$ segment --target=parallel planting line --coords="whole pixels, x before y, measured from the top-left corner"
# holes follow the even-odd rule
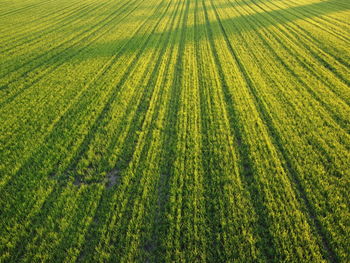
[[[118,208],[114,208],[114,210],[120,211],[121,210],[120,214],[125,214],[124,209],[126,209],[126,203],[129,198],[127,196],[126,192],[127,190],[118,189],[118,193],[119,191],[121,196],[118,197],[119,201],[123,200],[122,208],[121,206],[118,210]],[[111,223],[112,224],[119,224],[115,226],[118,229],[120,229],[120,231],[115,230],[118,234],[121,230],[123,233],[122,226],[126,225],[121,223],[124,221],[121,219],[117,222],[115,218]],[[134,188],[134,190],[128,190],[134,193],[137,191],[138,184],[137,181],[133,181],[133,185],[129,187]],[[112,239],[116,239],[112,237],[111,236],[112,240],[108,240],[111,238],[106,237],[105,241],[104,241],[106,244],[118,242],[117,240]],[[157,65],[151,74],[150,81],[152,81],[155,76],[155,75],[159,69]],[[124,172],[125,176],[123,178],[123,185],[127,186],[129,184],[125,181],[127,180],[131,180],[131,178],[129,178],[125,177],[127,172]],[[161,55],[159,55],[159,60],[155,63],[159,63],[161,58]],[[121,197],[123,196],[126,195],[126,197],[125,198]],[[144,108],[144,106],[143,105],[140,109]],[[141,114],[138,110],[138,114],[142,115]],[[137,150],[135,147],[135,151]],[[113,228],[113,232],[115,231]],[[152,35],[152,34],[153,33],[149,34]],[[132,167],[128,168],[131,169],[131,168]]]
[[[202,1],[207,25],[208,39],[212,51],[212,55],[215,61],[221,84],[226,102],[227,111],[229,113],[229,119],[231,123],[232,131],[234,136],[240,145],[237,150],[239,155],[241,180],[248,187],[244,188],[249,191],[250,199],[256,215],[258,225],[254,227],[255,232],[259,235],[260,240],[257,241],[257,246],[266,260],[275,259],[276,251],[273,237],[269,229],[268,216],[266,213],[267,210],[258,190],[256,186],[258,184],[253,173],[254,169],[249,156],[249,146],[244,142],[241,129],[238,127],[240,122],[235,110],[232,106],[232,101],[229,94],[228,88],[229,86],[223,73],[221,63],[218,57],[215,45],[213,39],[214,38],[212,30],[210,26],[207,9],[203,0]]]
[[[275,57],[276,55],[276,57],[288,71],[289,72],[293,75],[293,70],[289,68],[289,66],[285,64],[283,60],[275,53],[273,48],[268,44],[264,38],[260,37],[263,42],[264,42],[264,46],[268,47],[268,48]],[[327,159],[325,163],[324,161],[325,166],[330,167],[328,166],[332,164],[331,159],[332,159],[324,149],[321,156]],[[302,85],[308,89],[306,90],[312,94],[310,95],[314,95],[310,92],[311,88],[307,87],[309,86],[303,81],[302,80]],[[342,129],[346,129],[346,126],[342,125],[342,121],[339,126],[340,127],[334,126],[337,127],[339,129],[344,128]],[[323,103],[321,105],[327,109],[329,109],[329,107],[327,104]],[[339,120],[339,117],[332,115],[330,116],[333,116],[333,119]],[[290,101],[289,103],[287,99],[286,101],[285,104],[290,104]],[[319,144],[318,149],[322,149],[322,148]],[[328,116],[326,114],[325,116],[325,120],[326,120]],[[315,95],[316,98],[320,96]],[[337,171],[338,174],[342,174],[341,173]],[[297,78],[295,74],[294,76]],[[324,116],[324,113],[320,113],[323,114]]]
[[[94,5],[95,3],[93,2],[82,4],[78,2],[71,2],[68,4],[62,4],[59,9],[55,10],[50,10],[53,12],[48,12],[46,8],[41,10],[43,14],[39,17],[28,17],[33,19],[29,20],[18,21],[12,28],[11,24],[6,27],[2,28],[1,34],[3,39],[13,39],[14,41],[18,38],[27,34],[31,35],[39,32],[33,31],[42,26],[50,26],[50,22],[54,25],[61,20],[66,16],[79,10],[80,8]],[[17,30],[16,32],[12,32],[14,30],[14,26]]]
[[[287,152],[284,147],[278,131],[274,126],[272,121],[261,99],[258,95],[257,91],[244,66],[235,51],[232,47],[228,37],[224,28],[221,22],[216,10],[214,8],[214,11],[218,20],[224,36],[226,44],[230,51],[245,79],[247,83],[247,86],[256,103],[256,105],[261,117],[265,122],[269,132],[271,140],[274,142],[274,145],[278,150],[280,154],[283,158],[285,162],[281,163],[285,165],[286,171],[291,175],[292,181],[296,186],[298,190],[298,196],[302,199],[302,203],[306,206],[310,220],[314,225],[318,235],[322,241],[323,247],[324,257],[329,259],[332,262],[338,262],[339,260],[329,240],[328,240],[326,232],[318,218],[313,206],[309,200],[305,190],[302,185],[299,178],[298,173],[294,170],[293,165],[290,159],[286,154]]]
[[[285,45],[281,38],[277,36],[275,40],[281,44],[284,48],[293,58],[297,59],[300,64],[309,72],[311,73],[318,79],[323,83],[335,94],[349,106],[350,102],[343,98],[339,92],[339,91],[334,90],[335,83],[330,84],[325,80],[322,77],[316,70],[314,65],[310,65],[310,63],[306,63],[301,60],[300,57],[305,57],[300,54],[295,54],[292,52],[298,52],[295,50],[293,51],[293,45]],[[343,82],[348,86],[350,86],[350,80],[347,79],[341,74],[332,66],[325,59],[318,55],[319,52],[316,52],[312,50],[310,45],[308,45],[309,49],[308,50],[319,63],[330,71],[337,78]],[[288,34],[292,34],[296,37],[297,41],[293,41],[293,44],[299,45],[299,41],[302,41],[302,39],[299,32],[295,33],[287,26],[285,27],[289,28],[288,33],[284,30],[278,27],[277,27],[280,32],[285,36],[287,40],[291,40],[290,35]],[[278,21],[282,18],[271,16],[274,20]],[[325,106],[325,105],[319,97],[316,99]],[[264,11],[268,13],[268,12],[257,4],[255,5],[259,7]],[[312,95],[316,96],[314,91]],[[312,89],[308,87],[308,91]],[[303,46],[305,47],[305,43]],[[326,110],[330,110],[329,108]]]
[[[300,83],[300,86],[304,87],[311,96],[314,99],[325,109],[328,114],[330,114],[334,122],[334,124],[340,128],[345,130],[345,132],[348,132],[347,124],[346,119],[339,117],[339,113],[335,113],[333,109],[326,103],[324,101],[308,84],[298,76],[292,68],[277,54],[275,50],[258,31],[254,33],[257,35],[264,45],[271,53],[296,80],[296,81]],[[296,58],[301,65],[305,67],[306,73],[313,69],[310,68],[302,61],[289,50],[289,47],[284,44],[278,36],[273,36],[274,39],[291,55]],[[253,21],[257,24],[257,19]],[[315,76],[318,77],[318,76],[315,72]],[[328,115],[325,115],[327,120]],[[251,23],[249,20],[247,24]],[[320,113],[324,115],[321,111]],[[270,36],[271,39],[271,35]]]
[[[19,8],[9,11],[1,13],[0,12],[0,17],[3,18],[7,16],[8,15],[13,15],[21,12],[26,11],[29,9],[37,8],[39,6],[44,5],[50,2],[55,1],[53,0],[42,0],[41,2],[32,4],[30,5]]]
[[[254,34],[258,35],[261,40],[264,44],[264,46],[268,48],[271,52],[277,59],[277,61],[280,61],[285,68],[290,70],[287,71],[291,72],[292,75],[295,74],[293,70],[286,65],[282,59],[277,55],[275,51],[266,41],[260,34],[261,33],[257,32]],[[308,87],[307,83],[303,82],[302,81],[302,85]],[[331,157],[327,157],[327,154],[326,156],[328,160],[329,160],[333,159]],[[286,103],[291,105],[287,98]],[[327,120],[328,115],[325,115],[325,116]],[[249,22],[249,20],[247,24],[251,23]],[[336,124],[336,125],[338,124],[334,123],[332,125]],[[338,119],[337,117],[334,118]],[[340,126],[341,127],[336,127],[338,128],[342,127]],[[253,21],[256,22],[256,20]],[[326,105],[327,107],[329,106],[327,105]],[[328,163],[327,161],[326,163]],[[268,77],[268,74],[267,75]]]
[[[291,24],[285,24],[285,27],[289,29],[290,31],[295,33],[296,37],[301,35],[308,41],[309,45],[314,45],[321,51],[332,57],[335,60],[347,68],[349,68],[350,66],[350,62],[346,60],[338,55],[333,54],[331,50],[329,49],[334,48],[329,46],[322,42],[314,36],[313,35],[310,31],[308,31],[297,23],[295,22]],[[301,17],[292,12],[289,12],[287,8],[286,12],[290,15],[297,17],[300,19]],[[270,3],[275,6],[277,5],[273,2],[271,1],[267,3]],[[292,25],[297,28],[298,29],[294,29],[293,30]],[[309,20],[305,20],[305,22],[309,23]],[[324,27],[321,28],[324,30]]]
[[[112,59],[105,65],[110,65],[106,67],[108,68],[102,68],[91,81],[86,87],[87,87],[93,84],[95,80],[99,78],[106,73],[103,72],[109,71],[108,70],[113,63],[115,62],[116,56],[113,56],[114,60]],[[130,40],[129,40],[122,46],[120,50],[117,54],[118,54],[118,56],[124,52],[126,47],[127,47],[128,43],[130,43]],[[66,108],[66,109],[70,108],[73,104],[71,103],[74,101],[78,101],[74,99],[70,104],[70,106]],[[82,91],[85,89],[81,89],[83,90],[76,96],[77,99],[80,95],[79,94],[83,94]],[[136,31],[134,35],[137,35],[141,27]],[[55,122],[50,126],[52,127]],[[49,129],[50,131],[50,128]]]
[[[267,47],[268,49],[271,53],[284,67],[289,73],[294,76],[297,80],[298,81],[299,79],[295,74],[294,72],[283,60],[275,51],[272,47],[266,40],[258,31],[254,34],[258,35],[259,39],[264,43],[264,47]],[[331,158],[324,149],[323,151],[323,157],[326,157],[327,161],[326,160],[324,164],[327,166],[331,164]],[[295,106],[291,103],[287,97],[283,99],[284,103],[295,109]],[[330,122],[330,124],[334,124],[338,129],[340,129],[344,126],[337,123],[334,123]],[[321,101],[317,101],[320,103],[322,102],[321,106],[324,106],[328,110],[329,106]],[[301,83],[304,87],[308,87],[308,84],[303,81]],[[321,112],[327,120],[328,116]],[[335,116],[332,117],[335,119],[339,119],[339,117]],[[273,78],[270,78],[270,81],[275,82]],[[265,71],[267,77],[268,76],[269,76],[268,72]],[[282,91],[281,96],[283,96],[283,92]],[[278,86],[278,83],[274,85]],[[306,90],[309,92],[310,94],[310,90]],[[316,96],[316,98],[320,96],[314,95]],[[247,24],[251,23],[249,22],[249,20]]]
[[[8,104],[15,100],[18,96],[31,87],[53,72],[67,61],[67,59],[71,59],[76,56],[83,51],[89,48],[89,46],[103,36],[110,32],[107,30],[99,35],[96,35],[97,32],[108,26],[110,26],[109,22],[114,20],[110,17],[111,19],[101,25],[100,27],[94,28],[94,26],[91,27],[92,31],[86,30],[78,35],[84,35],[84,33],[89,33],[81,39],[67,47],[65,47],[63,51],[59,51],[57,54],[52,56],[49,60],[55,59],[59,59],[54,64],[44,70],[40,69],[50,61],[45,60],[40,64],[28,69],[21,74],[18,78],[25,77],[28,73],[33,74],[37,69],[42,74],[35,78],[31,79],[30,83],[13,94],[6,98],[6,96],[4,101],[0,102],[0,107],[3,107]],[[79,43],[84,43],[84,45],[80,48],[70,54],[66,56],[61,55],[70,50],[73,46],[79,46]],[[52,49],[37,57],[44,59],[47,54],[52,53]],[[68,43],[72,40],[67,40],[67,41],[54,48],[54,50],[57,50],[66,43]],[[118,22],[119,22],[137,8],[137,6],[122,17]],[[8,86],[18,81],[17,77],[5,85]],[[84,42],[89,39],[91,36],[95,36],[88,43]],[[33,62],[31,61],[24,63],[28,65]],[[138,5],[142,4],[140,1]],[[78,37],[74,37],[75,40]]]
[[[15,49],[24,45],[25,44],[30,43],[31,47],[36,43],[40,42],[40,40],[47,41],[47,39],[42,39],[50,33],[59,33],[58,29],[62,30],[68,25],[70,29],[74,25],[72,22],[80,23],[79,19],[93,10],[96,12],[100,9],[98,8],[107,4],[103,4],[95,5],[95,3],[90,3],[92,4],[79,5],[73,9],[65,10],[72,6],[62,8],[65,12],[59,15],[57,10],[55,13],[58,18],[55,22],[52,16],[48,15],[48,21],[42,21],[36,25],[38,28],[36,32],[31,26],[28,29],[26,33],[23,29],[16,35],[13,33],[13,29],[10,30],[10,38],[6,41],[2,41],[3,46],[0,46],[1,52],[0,54],[4,56],[8,56],[10,51],[13,55]],[[46,28],[39,28],[41,26],[46,26]],[[9,43],[16,43],[13,45],[9,45]],[[39,22],[36,19],[35,22]],[[28,31],[30,35],[28,37]],[[73,6],[77,4],[71,5]],[[91,7],[95,6],[94,8]],[[44,23],[49,22],[51,23]],[[38,40],[35,42],[33,41]]]
[[[133,62],[137,62],[135,61],[139,58],[138,57],[137,55]],[[66,118],[61,118],[60,121],[62,121]],[[125,77],[128,73],[128,70],[125,74]],[[105,106],[105,109],[107,109],[107,106]],[[113,96],[109,97],[112,98],[113,98]],[[142,51],[141,49],[140,53]],[[133,65],[133,63],[130,64]],[[58,129],[54,130],[57,131],[57,130]],[[55,136],[52,137],[55,138]],[[116,59],[115,57],[114,60]],[[110,100],[111,102],[111,99]]]
[[[119,22],[126,17],[133,11],[137,9],[137,6],[132,10],[128,13],[120,18],[118,16],[131,5],[137,2],[137,0],[133,0],[135,1],[126,2],[122,5],[120,10],[118,9],[107,16],[103,19],[98,22],[91,25],[86,29],[80,33],[76,34],[71,38],[61,42],[57,45],[52,48],[47,50],[43,53],[37,56],[33,59],[25,62],[10,71],[7,72],[0,76],[1,78],[15,72],[20,68],[24,68],[28,65],[30,66],[32,63],[43,58],[45,59],[43,64],[49,64],[52,59],[58,58],[67,60],[67,57],[61,57],[65,52],[75,46],[77,46],[81,43],[85,43],[85,46],[92,45],[90,44],[94,42],[84,42],[92,36],[96,35],[96,33],[100,31],[107,26],[109,26],[111,21],[114,21],[115,17],[119,18],[116,22]],[[34,65],[34,67],[30,68],[23,72],[19,77],[24,77],[28,74],[33,72],[37,68],[39,68],[42,64]],[[10,85],[18,80],[18,75],[17,77],[4,85]],[[46,55],[51,55],[47,61]],[[97,39],[102,36],[97,36],[93,41]],[[65,49],[60,50],[62,46]],[[75,16],[74,20],[78,20]],[[63,46],[67,43],[67,47]],[[138,5],[142,4],[140,1]],[[58,51],[57,55],[54,53]],[[79,53],[79,48],[77,53]],[[75,42],[73,41],[78,40]]]
[[[116,133],[112,139],[111,145],[107,147],[112,150],[118,140],[113,139],[116,138],[117,138],[121,135],[117,135]],[[129,107],[133,104],[132,103],[128,105],[130,105],[123,116],[122,119],[126,118],[127,116],[131,116],[131,115],[127,113],[129,112],[131,108]],[[102,201],[101,199],[101,202],[105,203],[112,197],[104,197]],[[104,207],[104,204],[100,203],[98,210],[96,215],[99,214],[99,210],[103,208],[101,207]],[[123,133],[123,129],[127,129],[123,127],[125,126],[121,126],[122,129],[121,128],[120,132],[118,132],[119,134]],[[98,217],[93,220],[99,220],[97,219],[103,215],[99,215]],[[133,120],[133,121],[129,123],[135,123],[136,120]],[[109,192],[105,192],[104,195],[107,195],[108,193]],[[125,145],[129,144],[126,140]],[[92,234],[94,231],[92,228],[89,232],[93,231]],[[110,103],[114,102],[113,101],[111,98]],[[102,122],[102,119],[100,119],[99,122]],[[115,96],[111,96],[112,99]],[[110,152],[110,150],[107,150],[107,152]],[[83,258],[83,256],[78,257],[81,258]],[[112,202],[108,202],[111,204],[112,204]],[[85,251],[85,248],[82,250]],[[94,134],[94,131],[93,133],[90,134]],[[137,62],[133,63],[136,64],[136,63]],[[144,77],[140,78],[143,79],[143,78]],[[120,148],[123,149],[123,147]],[[134,100],[133,98],[132,101]],[[127,135],[126,138],[128,137]],[[135,117],[136,118],[136,114]],[[97,121],[96,123],[98,123]]]
[[[306,9],[299,13],[303,14],[307,13],[311,15],[316,15],[317,19],[328,23],[328,26],[332,26],[338,24],[334,21],[338,22],[339,25],[343,24],[343,25],[348,27],[349,23],[343,20],[336,17],[324,16],[320,16],[318,15],[320,11],[327,10],[337,10],[341,7],[344,10],[348,10],[350,9],[349,5],[346,4],[342,5],[340,0],[329,0],[327,1],[322,2],[321,1],[323,10],[322,9],[316,10],[318,9]],[[348,40],[350,40],[345,34],[344,37]],[[327,30],[328,34],[329,33],[333,32]],[[326,26],[321,28],[326,29]],[[287,4],[288,4],[288,2],[283,2]],[[289,3],[290,3],[294,3],[290,1]],[[339,32],[335,32],[333,33],[337,33]]]
[[[57,120],[61,120],[60,119],[64,120],[64,115],[69,113],[70,115],[69,111],[74,109],[74,103],[77,102],[81,101],[84,95],[84,93],[87,88],[91,88],[94,84],[94,82],[99,80],[104,75],[108,72],[113,65],[118,59],[120,55],[124,53],[127,49],[129,44],[133,42],[132,41],[133,36],[137,36],[142,28],[145,26],[147,21],[145,21],[135,32],[131,38],[121,47],[117,54],[110,59],[105,65],[96,75],[91,81],[88,85],[86,85],[84,89],[81,90],[75,98],[69,105],[61,116],[59,116]],[[127,76],[128,74],[128,70],[124,75],[124,80]],[[53,128],[56,124],[55,125],[55,121],[51,126],[53,131]],[[132,63],[136,63],[134,59]],[[115,93],[114,96],[116,95]]]
[[[198,50],[197,58],[199,66],[198,71],[200,85],[202,133],[202,147],[203,165],[205,174],[204,179],[206,186],[207,219],[208,231],[207,236],[210,243],[208,246],[211,252],[208,261],[217,261],[224,262],[237,260],[248,261],[256,261],[259,253],[256,246],[256,241],[253,237],[253,228],[255,215],[252,207],[248,204],[249,200],[249,193],[245,194],[240,177],[240,169],[235,148],[236,144],[240,148],[241,142],[237,135],[235,144],[232,134],[229,116],[235,115],[227,112],[226,107],[224,94],[220,93],[221,78],[225,75],[221,70],[212,72],[217,66],[215,57],[211,48],[213,45],[206,46],[207,41],[204,41],[195,49]],[[208,29],[200,27],[200,31],[198,27],[194,29],[198,33],[197,40],[200,36],[204,39],[210,40]],[[201,20],[205,20],[204,16]],[[201,34],[205,34],[204,38]]]

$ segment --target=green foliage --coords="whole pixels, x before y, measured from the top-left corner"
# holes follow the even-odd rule
[[[350,71],[349,26],[350,4],[343,0],[289,0],[162,0],[158,1],[66,0],[49,1],[45,0],[0,1],[0,262],[350,262],[350,211],[348,190],[350,186]]]

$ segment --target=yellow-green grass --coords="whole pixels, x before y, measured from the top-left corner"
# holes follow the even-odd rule
[[[163,0],[158,1],[66,0],[0,0],[0,262],[350,262],[350,197],[350,3],[345,0]]]

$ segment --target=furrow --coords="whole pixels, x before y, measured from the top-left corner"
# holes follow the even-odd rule
[[[138,57],[136,53],[135,59],[130,63],[131,67],[134,66],[134,62],[135,64],[138,59]],[[126,76],[127,76],[129,71],[131,70],[131,69],[128,71],[125,71],[127,72],[123,75]],[[80,109],[75,107],[74,110],[78,110]],[[56,129],[55,130],[55,131],[56,132],[61,132]],[[108,107],[106,104],[105,109],[109,108]],[[53,135],[51,136],[49,136],[55,138],[55,136]],[[102,112],[106,112],[104,111],[106,110],[102,111]],[[69,115],[73,115],[75,114],[71,114]],[[140,53],[142,51],[141,49]],[[67,150],[69,149],[68,147]],[[147,41],[146,42],[147,44]],[[110,97],[111,99],[111,96]],[[24,189],[23,190],[24,192]]]
[[[270,135],[270,139],[272,140],[273,144],[279,152],[283,158],[285,166],[286,171],[292,176],[292,181],[297,187],[298,191],[298,195],[307,208],[309,218],[317,231],[318,236],[321,238],[323,247],[324,257],[332,261],[338,261],[337,255],[332,247],[325,230],[320,222],[317,217],[314,209],[306,194],[305,190],[300,182],[298,175],[292,167],[292,163],[288,157],[285,153],[280,136],[277,130],[274,126],[270,116],[268,114],[263,102],[259,96],[254,85],[247,72],[244,66],[236,53],[232,47],[229,40],[224,28],[221,23],[221,28],[226,40],[228,46],[232,55],[237,63],[247,83],[250,93],[253,97],[260,115],[266,124],[266,128],[267,128]],[[217,13],[216,13],[218,20],[219,20]]]
[[[76,102],[78,102],[82,97],[83,96],[86,89],[96,84],[95,82],[99,80],[101,77],[103,80],[103,77],[111,68],[114,64],[127,49],[129,44],[132,42],[133,37],[138,37],[138,35],[140,31],[146,24],[146,22],[142,23],[139,27],[134,33],[130,40],[125,43],[124,44],[113,57],[106,62],[99,71],[85,87],[85,88],[81,89],[69,103],[67,106],[65,111],[60,115],[55,117],[56,121],[55,122],[55,119],[49,126],[47,131],[53,130],[53,126],[54,127],[56,122],[57,121],[61,119],[66,113],[67,112],[69,112],[68,109],[73,109]],[[31,151],[34,152],[35,148],[32,148]],[[4,182],[1,183],[4,184]]]
[[[11,102],[18,96],[26,90],[33,86],[33,85],[62,65],[68,60],[76,56],[90,45],[100,38],[105,35],[110,31],[107,30],[101,34],[96,36],[96,33],[107,27],[116,15],[120,14],[121,11],[117,9],[117,10],[98,23],[93,25],[79,34],[75,35],[72,39],[65,41],[52,49],[49,50],[40,55],[33,60],[26,62],[20,66],[23,68],[29,65],[29,69],[25,70],[18,76],[13,77],[13,79],[4,84],[5,86],[9,86],[17,82],[19,78],[26,78],[28,74],[34,75],[29,82],[26,87],[21,89],[11,96],[7,98],[5,96],[5,100],[1,102],[0,107],[1,107]],[[126,17],[133,11],[137,8],[137,6],[129,12],[117,20],[119,22]],[[52,59],[54,60],[58,59],[58,61],[54,61],[50,67],[46,67],[44,71],[42,67],[48,64]],[[73,52],[69,53],[74,47],[79,46],[79,43],[84,43],[84,45]],[[44,63],[41,63],[31,66],[32,62],[38,60],[42,59]],[[128,2],[124,4],[124,8],[126,8],[134,2]],[[49,58],[49,62],[46,57],[46,55],[53,53]],[[34,74],[33,72],[41,70],[39,74]],[[67,47],[63,47],[66,43],[70,43]],[[62,55],[68,52],[68,56],[64,56]],[[10,73],[8,72],[5,75],[7,78]],[[76,43],[71,41],[77,39]],[[64,50],[59,50],[62,46]],[[94,36],[92,40],[90,36]],[[58,51],[56,55],[54,51]],[[85,41],[90,40],[90,43]],[[139,6],[141,3],[139,1]]]

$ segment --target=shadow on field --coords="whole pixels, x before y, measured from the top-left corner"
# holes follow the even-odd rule
[[[226,29],[228,34],[232,35],[254,30],[261,28],[283,24],[297,20],[317,17],[331,13],[348,10],[350,9],[350,5],[340,0],[329,0],[326,1],[300,6],[293,7],[248,15],[239,16],[231,18],[222,19],[221,22]],[[117,54],[121,47],[128,44],[128,47],[124,49],[125,53],[138,51],[140,45],[136,43],[142,43],[146,36],[142,34],[127,38],[109,42],[92,44],[89,49],[93,52],[85,52],[79,56],[76,57],[72,60],[79,61],[98,57],[109,57]],[[196,26],[192,25],[185,28],[189,31],[194,30],[205,30],[207,25],[205,24],[201,24]],[[213,30],[213,37],[218,38],[222,38],[223,37],[220,30]],[[170,31],[165,31],[161,32],[155,33],[151,36],[157,38],[168,33]],[[210,24],[212,28],[219,27],[219,21],[213,19]],[[147,45],[146,49],[156,48],[159,42],[154,42]],[[254,2],[248,0],[248,3],[241,1],[232,3],[233,6],[246,4]],[[173,34],[177,34],[184,29],[180,28],[169,33]],[[247,24],[247,18],[251,21],[259,21],[259,23],[251,23]],[[205,34],[199,35],[199,40],[205,39]],[[207,4],[207,9],[210,10],[210,3]],[[225,6],[219,6],[215,8],[226,8]],[[187,39],[187,41],[192,42],[192,39]],[[263,2],[265,0],[261,0],[256,3]],[[70,52],[76,52],[73,48]],[[227,9],[230,6],[227,3]]]

